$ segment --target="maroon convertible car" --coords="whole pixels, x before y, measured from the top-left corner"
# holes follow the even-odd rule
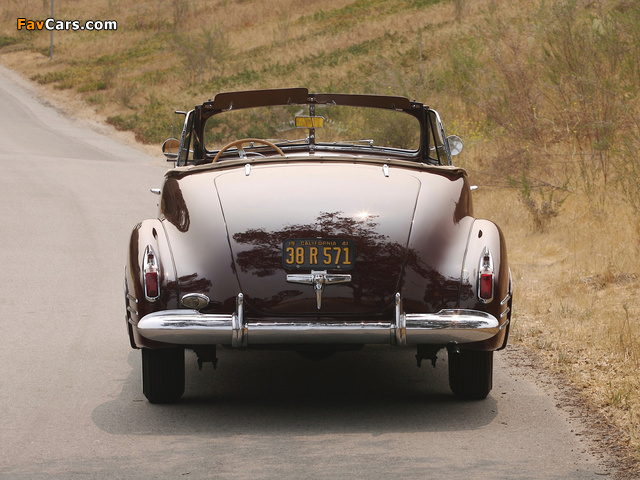
[[[450,387],[455,394],[466,399],[484,399],[492,389],[493,352],[506,346],[510,322],[512,286],[503,234],[493,222],[474,218],[469,180],[463,169],[452,166],[451,157],[463,148],[459,137],[446,137],[438,113],[424,104],[393,96],[309,93],[305,88],[282,89],[223,93],[185,113],[181,139],[167,139],[162,149],[175,166],[164,175],[157,217],[142,221],[132,231],[125,274],[126,322],[131,345],[142,352],[143,391],[150,403],[176,402],[184,392],[185,348],[196,352],[199,364],[217,361],[217,347],[297,350],[303,356],[318,358],[375,343],[415,349],[418,360],[435,360],[440,349],[448,350]]]

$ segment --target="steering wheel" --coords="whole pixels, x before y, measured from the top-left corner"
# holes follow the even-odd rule
[[[213,160],[213,163],[216,163],[221,155],[227,150],[233,147],[239,147],[239,151],[242,147],[245,143],[258,143],[263,144],[275,150],[279,155],[283,157],[286,155],[284,153],[278,146],[271,142],[263,139],[253,138],[246,138],[244,139],[238,140],[230,143],[224,146],[216,155]]]

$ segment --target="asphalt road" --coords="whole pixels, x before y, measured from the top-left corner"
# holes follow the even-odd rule
[[[187,358],[187,388],[182,403],[168,406],[149,405],[141,392],[140,353],[130,349],[125,329],[122,281],[128,235],[136,222],[155,214],[157,198],[148,189],[159,186],[166,164],[160,154],[153,159],[64,117],[9,80],[10,74],[0,67],[0,343],[0,479],[89,478],[349,478],[600,479],[609,473],[576,436],[565,412],[556,409],[554,400],[503,353],[497,354],[493,393],[483,402],[466,402],[455,399],[448,389],[446,357],[433,369],[427,361],[420,370],[415,366],[414,353],[389,347],[339,354],[321,363],[305,360],[292,353],[221,352],[217,371],[208,364],[199,372],[193,355]]]

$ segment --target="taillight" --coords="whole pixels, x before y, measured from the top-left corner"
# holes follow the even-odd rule
[[[157,258],[152,248],[148,246],[145,251],[143,262],[144,283],[145,295],[148,300],[156,300],[160,295],[160,275]]]
[[[154,298],[158,296],[158,277],[157,272],[150,272],[145,274],[145,280],[146,296]]]
[[[482,254],[479,267],[478,280],[478,298],[484,303],[488,303],[493,300],[494,292],[494,281],[493,260],[488,248],[485,248]]]

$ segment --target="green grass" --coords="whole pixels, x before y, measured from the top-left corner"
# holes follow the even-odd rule
[[[18,38],[11,36],[0,35],[0,48],[8,46],[13,45],[20,42]]]

